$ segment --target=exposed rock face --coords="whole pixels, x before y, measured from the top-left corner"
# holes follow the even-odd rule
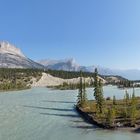
[[[12,45],[7,42],[0,42],[0,68],[35,68],[42,69],[45,67],[43,66],[42,65],[37,63],[26,57],[25,56],[21,51],[21,50]]]
[[[32,87],[41,87],[52,86],[56,86],[61,85],[65,82],[69,84],[78,84],[80,80],[80,78],[66,79],[64,79],[52,76],[50,74],[42,73],[42,76],[40,80],[38,81],[35,80],[37,79],[32,79],[33,82]],[[91,80],[94,81],[93,77],[92,80],[89,76],[88,78],[85,78],[85,82],[88,83],[92,82],[91,81]],[[98,77],[104,82],[102,83],[106,83],[106,80],[102,79],[104,78]]]
[[[3,54],[7,54],[5,53],[16,55],[23,57],[26,57],[24,55],[19,48],[16,48],[16,47],[12,45],[7,42],[0,42],[0,53]]]

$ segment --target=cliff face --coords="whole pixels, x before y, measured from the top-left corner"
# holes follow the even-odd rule
[[[9,43],[7,42],[0,42],[0,53],[3,54],[7,53],[20,56],[21,57],[26,57],[24,55],[19,48],[17,48]]]
[[[35,68],[42,69],[45,67],[43,66],[42,65],[35,62],[28,58],[22,53],[20,49],[16,48],[15,46],[10,44],[11,43],[5,42],[0,42],[0,67],[3,68]]]

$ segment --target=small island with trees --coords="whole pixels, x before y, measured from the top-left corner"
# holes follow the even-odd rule
[[[114,95],[112,99],[109,96],[106,100],[104,97],[103,91],[103,87],[101,79],[99,78],[97,69],[95,69],[94,78],[94,88],[93,92],[94,100],[88,100],[87,97],[86,90],[86,86],[84,78],[82,76],[82,71],[80,80],[78,96],[77,102],[76,109],[81,116],[87,121],[102,128],[107,129],[127,128],[138,128],[140,125],[140,97],[136,97],[135,94],[135,90],[133,87],[133,93],[129,94],[126,89],[126,92],[124,98],[125,99],[119,99],[118,101]]]

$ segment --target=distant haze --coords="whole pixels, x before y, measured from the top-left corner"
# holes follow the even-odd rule
[[[125,70],[115,69],[105,67],[97,65],[87,66],[79,66],[81,65],[77,63],[75,59],[71,59],[57,60],[51,60],[46,59],[45,61],[45,59],[43,60],[37,61],[41,64],[45,66],[46,66],[47,69],[59,70],[72,71],[82,71],[80,70],[87,72],[94,72],[95,68],[97,68],[99,73],[99,74],[104,75],[116,75],[121,76],[130,80],[140,80],[140,70],[134,69],[129,69]]]

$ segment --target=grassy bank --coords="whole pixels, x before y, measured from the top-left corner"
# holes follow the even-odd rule
[[[136,106],[133,110],[133,107],[130,99],[126,103],[126,100],[116,100],[114,105],[114,103],[113,100],[108,100],[104,101],[102,113],[99,113],[96,107],[97,106],[96,101],[92,100],[93,101],[88,101],[82,105],[80,106],[76,106],[77,110],[85,117],[86,116],[85,120],[86,119],[92,120],[90,122],[99,126],[103,128],[107,128],[110,129],[114,128],[129,127],[133,127],[140,126],[140,99],[138,96],[135,100],[136,102]]]

